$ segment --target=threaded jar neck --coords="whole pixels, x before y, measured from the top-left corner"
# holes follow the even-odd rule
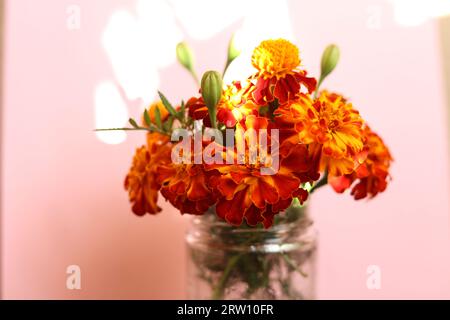
[[[192,224],[188,232],[187,239],[189,245],[203,246],[220,250],[245,251],[245,252],[252,251],[257,252],[262,251],[277,252],[294,250],[296,246],[309,245],[315,242],[315,231],[312,227],[312,221],[308,218],[305,207],[298,207],[294,210],[288,211],[276,217],[274,224],[271,228],[265,229],[261,226],[252,227],[248,226],[244,223],[238,227],[233,226],[227,223],[216,216],[214,209],[210,209],[208,212],[201,216],[196,217],[192,220]]]

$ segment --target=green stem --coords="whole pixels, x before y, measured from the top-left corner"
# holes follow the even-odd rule
[[[295,270],[304,277],[308,277],[308,274],[306,273],[298,267],[286,253],[282,252],[280,254],[282,255],[288,265],[294,270]]]
[[[189,70],[193,78],[197,85],[198,86],[200,86],[200,82],[198,77],[195,71],[196,70],[191,69],[193,70]]]
[[[224,68],[222,75],[222,77],[225,77],[226,71],[227,73],[228,68],[230,65],[232,61],[228,60]]]
[[[314,99],[316,99],[318,95],[319,89],[324,79],[325,78],[321,76],[319,79],[316,89],[315,93],[314,94]]]
[[[226,287],[232,272],[241,258],[245,257],[246,253],[241,253],[234,255],[229,259],[227,264],[220,278],[219,282],[213,291],[212,298],[214,300],[218,300],[223,299]],[[256,241],[260,235],[255,233],[254,235],[242,243],[242,245],[248,245]]]
[[[171,134],[156,128],[151,128],[140,127],[136,128],[116,128],[98,129],[94,129],[95,132],[114,131],[140,131],[157,132],[162,134],[165,135],[171,136]]]
[[[275,99],[275,100],[269,103],[268,106],[269,107],[268,112],[271,120],[274,120],[274,113],[279,106],[279,102],[278,99]]]
[[[216,108],[212,109],[214,110],[209,110],[210,119],[212,128],[217,129],[216,112]]]
[[[328,182],[328,174],[329,173],[325,172],[323,177],[311,188],[310,193],[311,194],[317,189],[327,184]]]
[[[212,299],[215,300],[219,300],[223,298],[224,292],[232,271],[235,266],[239,260],[242,256],[242,254],[238,254],[230,258],[224,271],[220,279],[218,284],[215,288],[212,295]]]

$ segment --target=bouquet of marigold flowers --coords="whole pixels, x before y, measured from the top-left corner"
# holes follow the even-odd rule
[[[152,104],[138,121],[130,119],[131,127],[115,130],[143,130],[147,132],[147,143],[136,150],[131,168],[124,182],[134,213],[140,216],[160,212],[157,202],[159,193],[183,214],[202,215],[215,220],[207,234],[217,235],[223,244],[230,239],[229,233],[218,230],[217,226],[246,230],[274,228],[285,221],[306,225],[303,204],[316,189],[329,183],[339,194],[351,188],[351,194],[356,200],[375,196],[386,189],[392,158],[382,139],[371,129],[352,104],[343,95],[319,89],[323,81],[336,67],[339,57],[339,49],[334,45],[327,46],[322,57],[320,77],[318,81],[302,69],[298,48],[286,39],[264,41],[254,49],[251,62],[256,71],[245,80],[224,84],[222,78],[231,62],[239,55],[230,41],[227,64],[223,75],[216,71],[208,71],[202,76],[198,94],[177,105],[172,105],[163,94],[159,92],[160,100]],[[281,252],[282,259],[274,259],[266,255],[258,255],[255,249],[249,256],[231,251],[215,260],[192,252],[203,279],[211,284],[214,298],[223,298],[227,288],[233,286],[233,277],[245,283],[245,298],[261,289],[271,286],[271,272],[278,267],[305,275],[300,269],[302,262]],[[184,42],[177,46],[177,55],[180,62],[196,79],[191,50]],[[281,290],[287,290],[286,298],[302,297],[301,293],[292,294],[288,278],[279,281]],[[248,238],[236,240],[240,246],[249,244]],[[256,235],[258,241],[263,241],[265,236],[260,233]],[[217,276],[207,274],[217,270]],[[266,294],[257,297],[272,297]],[[250,241],[256,241],[253,234]]]

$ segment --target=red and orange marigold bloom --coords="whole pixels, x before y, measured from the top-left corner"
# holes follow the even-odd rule
[[[287,141],[294,143],[297,141],[304,144],[309,144],[311,152],[320,154],[320,171],[327,171],[330,176],[339,176],[351,173],[355,168],[355,156],[363,150],[363,138],[362,131],[363,121],[357,110],[340,95],[323,91],[318,99],[314,100],[305,95],[301,95],[296,101],[279,107],[276,111],[276,115],[282,123],[289,123],[293,125],[297,134],[288,138]]]
[[[192,119],[197,120],[204,120],[204,125],[207,126],[211,126],[209,118],[208,109],[202,97],[191,97],[186,103],[186,109],[188,110],[188,114]]]
[[[262,167],[271,165],[270,160],[261,162],[261,158],[257,157],[254,162],[250,160],[248,139],[245,148],[245,155],[243,163],[238,162],[239,156],[237,150],[226,150],[233,153],[233,164],[215,164],[206,166],[207,170],[217,171],[221,174],[211,179],[213,187],[217,188],[221,195],[218,200],[216,207],[217,215],[233,225],[239,225],[245,220],[249,225],[253,226],[261,222],[267,228],[273,224],[273,219],[276,214],[286,209],[291,203],[294,197],[298,197],[301,202],[305,201],[308,195],[307,191],[301,188],[301,178],[303,173],[308,172],[309,168],[304,156],[304,145],[299,145],[286,157],[280,159],[278,170],[269,175],[262,174]],[[237,123],[237,131],[253,129],[257,132],[262,129],[268,129],[268,119],[249,115],[242,124]],[[224,151],[224,159],[228,158]],[[269,159],[271,154],[266,155]]]
[[[254,89],[252,93],[255,102],[260,105],[264,105],[277,99],[281,105],[295,98],[301,91],[302,86],[306,87],[308,93],[312,93],[315,89],[317,83],[315,79],[307,77],[307,72],[299,69],[300,64],[299,51],[297,47],[289,41],[282,39],[276,40],[267,40],[262,42],[254,51],[252,57],[252,64],[259,71],[251,78],[256,81]]]
[[[364,151],[367,155],[365,161],[352,173],[344,176],[331,178],[329,182],[336,192],[341,193],[350,188],[354,181],[359,180],[359,182],[352,188],[351,195],[357,200],[364,198],[368,196],[371,198],[382,192],[386,189],[389,176],[389,171],[390,165],[393,160],[388,148],[384,143],[382,139],[367,126],[364,127]]]
[[[136,215],[155,214],[161,211],[157,204],[158,194],[160,186],[156,179],[156,174],[160,165],[170,163],[171,159],[170,155],[171,151],[168,138],[157,133],[152,133],[148,135],[148,144],[137,149],[130,170],[125,179],[124,185],[129,194],[129,200],[133,203],[132,210]]]
[[[161,194],[175,207],[179,209],[181,213],[185,213],[199,215],[204,213],[210,207],[216,203],[216,191],[210,185],[210,181],[213,176],[217,174],[216,172],[209,172],[205,171],[203,165],[193,163],[194,156],[191,154],[191,163],[184,163],[188,160],[181,161],[183,154],[179,152],[179,163],[171,162],[161,166],[158,169],[157,180],[161,187]]]
[[[214,174],[213,172],[206,172],[201,164],[179,164],[171,163],[159,168],[158,180],[161,184],[161,194],[175,207],[183,214],[191,214],[200,215],[207,211],[215,203],[217,198],[215,192],[211,187],[209,181]]]

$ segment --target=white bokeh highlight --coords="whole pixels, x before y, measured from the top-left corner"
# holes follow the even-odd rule
[[[251,74],[256,72],[250,62],[253,49],[262,41],[266,39],[274,39],[283,38],[294,41],[294,34],[289,14],[287,1],[273,0],[253,0],[248,2],[253,4],[250,10],[247,10],[242,25],[235,34],[235,46],[241,50],[241,54],[230,66],[224,79],[225,83],[229,83],[233,80],[243,80]],[[261,22],[274,20],[278,23],[263,23]]]
[[[123,127],[127,123],[128,115],[127,107],[121,96],[117,86],[113,83],[108,81],[99,84],[95,91],[94,103],[95,107],[95,122],[96,128],[114,128]],[[120,144],[126,140],[126,133],[123,131],[100,131],[95,133],[99,140],[107,144]]]
[[[113,83],[104,83],[95,88],[95,115],[97,129],[125,126],[128,115],[127,108],[128,101],[140,101],[143,107],[149,104],[154,98],[160,82],[159,71],[176,62],[176,44],[183,40],[185,35],[197,40],[207,40],[238,21],[242,23],[236,35],[236,44],[242,51],[241,56],[234,61],[228,70],[225,82],[231,83],[231,79],[243,80],[254,71],[250,63],[251,51],[264,39],[281,37],[293,40],[293,33],[286,0],[231,0],[227,1],[217,0],[154,0],[150,1],[138,0],[135,11],[120,10],[113,13],[108,22],[102,37],[102,44],[111,63],[115,79],[120,86],[121,90]],[[97,136],[102,142],[117,144],[126,140],[126,134],[122,132],[98,132]],[[125,98],[119,94],[123,90]],[[278,23],[265,23],[274,20]]]
[[[409,27],[417,26],[425,22],[430,19],[445,16],[450,14],[450,0],[389,0],[393,6],[394,10],[394,16],[395,20],[398,24],[402,26]]]

